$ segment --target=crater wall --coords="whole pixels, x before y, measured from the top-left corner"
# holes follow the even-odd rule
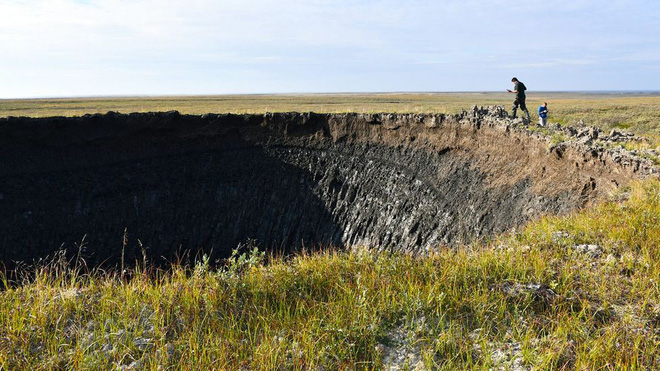
[[[140,242],[154,261],[171,261],[184,251],[206,252],[222,258],[240,243],[253,239],[261,248],[286,252],[298,249],[361,245],[415,252],[501,232],[545,213],[562,213],[578,208],[647,173],[649,165],[640,160],[614,161],[609,151],[580,145],[551,145],[548,139],[532,133],[509,120],[502,108],[489,108],[453,115],[339,114],[183,115],[174,112],[162,113],[89,115],[71,118],[0,118],[0,261],[11,267],[16,261],[30,261],[53,254],[58,248],[76,251],[82,240],[86,259],[92,263],[113,262],[121,255],[125,231],[128,235],[127,256],[131,260],[139,254]]]

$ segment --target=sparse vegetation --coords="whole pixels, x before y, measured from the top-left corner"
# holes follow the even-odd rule
[[[555,145],[565,141],[569,139],[565,134],[552,128],[548,127],[543,127],[533,124],[529,126],[529,130],[540,134],[550,139],[550,145]]]
[[[253,249],[234,254],[222,269],[211,269],[208,259],[202,259],[193,267],[176,266],[167,271],[152,269],[137,261],[129,274],[88,270],[81,261],[68,262],[61,257],[47,264],[24,271],[20,280],[9,280],[8,275],[0,276],[0,369],[111,369],[191,369],[344,369],[381,368],[385,363],[413,368],[419,364],[441,369],[534,367],[540,369],[656,369],[660,367],[660,181],[644,181],[615,196],[615,200],[569,215],[540,218],[520,231],[455,249],[440,248],[424,257],[360,249],[302,254],[290,258],[268,257]]]

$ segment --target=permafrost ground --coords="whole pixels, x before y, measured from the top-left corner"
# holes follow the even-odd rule
[[[575,140],[557,144],[508,118],[501,107],[473,110],[459,115],[353,114],[180,115],[176,112],[121,115],[112,113],[71,118],[0,118],[0,262],[10,266],[16,261],[30,261],[48,256],[63,248],[76,253],[84,240],[81,251],[91,264],[119,259],[127,230],[126,258],[130,261],[141,253],[140,242],[154,261],[170,261],[187,250],[194,255],[204,250],[222,258],[238,245],[252,239],[263,249],[286,251],[307,247],[364,245],[417,252],[507,230],[544,213],[562,213],[586,205],[634,179],[655,173],[651,162],[592,142],[605,139],[597,130],[580,131],[565,129],[563,133]]]

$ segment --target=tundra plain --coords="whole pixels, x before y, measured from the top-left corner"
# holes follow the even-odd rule
[[[0,271],[0,369],[443,369],[656,369],[660,367],[660,184],[654,179],[632,181],[591,206],[559,216],[541,216],[514,230],[455,247],[439,246],[423,254],[369,250],[360,246],[304,252],[289,257],[266,253],[243,244],[230,258],[215,263],[205,256],[173,262],[167,270],[154,266],[146,256],[123,262],[121,269],[103,270],[87,265],[81,253],[70,259],[60,254],[14,271]],[[508,110],[512,96],[498,93],[463,93],[459,94],[377,94],[79,99],[0,101],[0,116],[71,116],[116,111],[124,113],[178,110],[182,113],[345,112],[456,113],[476,105],[505,105]],[[647,94],[530,93],[527,104],[533,114],[540,101],[549,101],[551,123],[578,127],[586,125],[633,132],[650,140],[626,144],[630,150],[656,148],[660,137],[660,97]]]
[[[397,93],[307,94],[191,96],[143,97],[114,97],[0,100],[0,117],[17,116],[42,117],[53,116],[75,116],[112,111],[123,113],[165,111],[176,110],[183,114],[228,113],[241,113],[256,114],[268,112],[365,113],[387,112],[392,113],[456,113],[471,106],[503,105],[509,110],[514,96],[510,94],[495,92],[466,92],[462,93]],[[639,134],[646,134],[658,141],[660,134],[660,92],[601,93],[557,92],[528,92],[527,104],[533,116],[542,101],[549,102],[550,121],[568,125],[581,122],[607,129],[615,128],[628,129]]]

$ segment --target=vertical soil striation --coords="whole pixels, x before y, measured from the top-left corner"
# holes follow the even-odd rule
[[[607,152],[576,145],[552,146],[546,139],[529,133],[505,118],[503,110],[496,108],[453,116],[435,115],[284,114],[188,116],[174,112],[123,115],[112,113],[71,118],[0,118],[0,262],[12,267],[14,261],[31,261],[51,254],[62,247],[74,252],[84,236],[85,255],[90,262],[115,261],[121,253],[124,229],[129,233],[128,258],[135,258],[140,240],[154,260],[171,260],[183,251],[213,251],[216,257],[226,256],[238,244],[253,238],[262,248],[288,251],[306,247],[365,245],[419,252],[431,246],[450,244],[506,230],[544,213],[563,213],[597,199],[645,171],[644,165],[615,163]]]

